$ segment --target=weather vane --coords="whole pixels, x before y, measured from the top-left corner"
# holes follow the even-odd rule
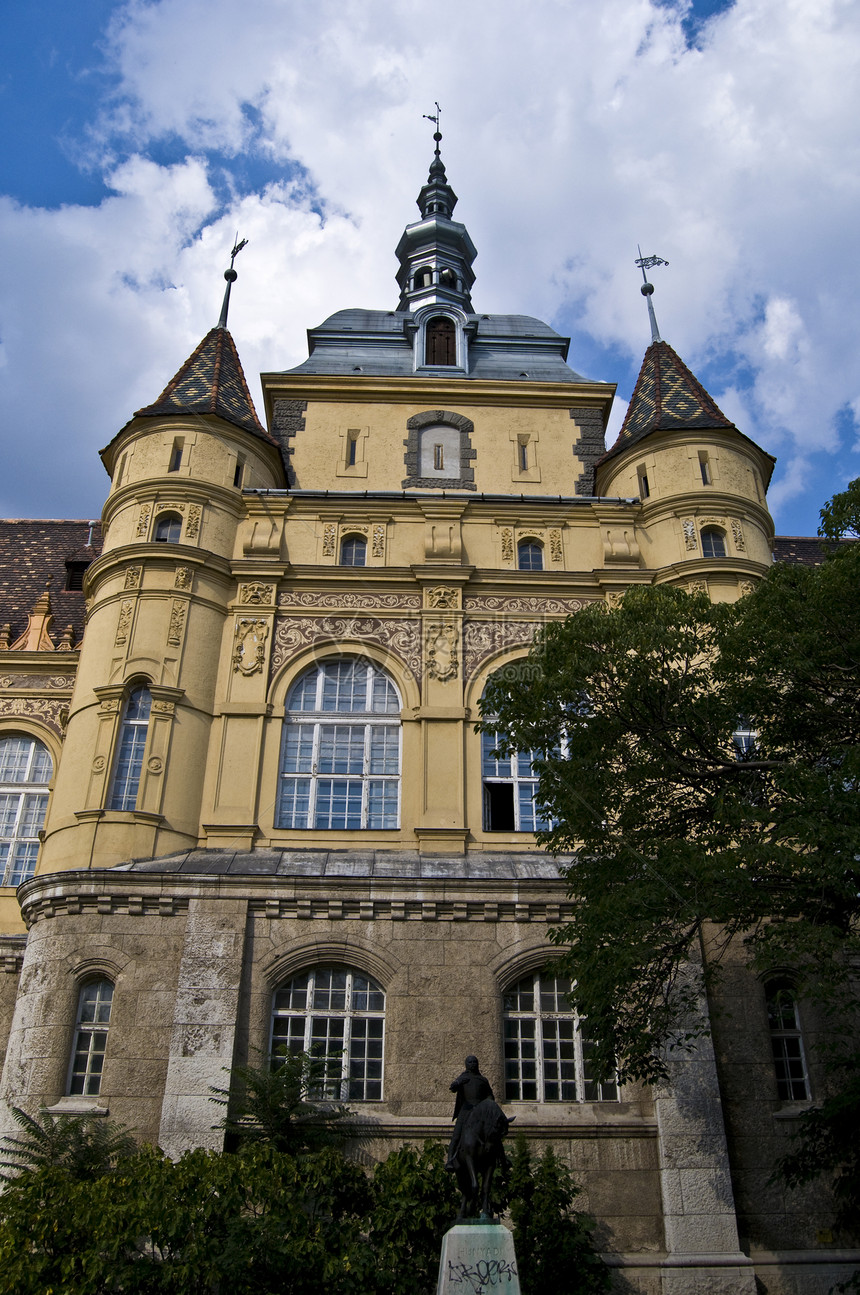
[[[239,240],[238,230],[230,256],[230,267],[224,273],[224,277],[227,283],[221,310],[218,327],[226,329],[232,283],[237,280],[238,275],[234,268],[234,263],[237,256],[248,243],[247,239]]]
[[[433,136],[436,146],[436,153],[438,157],[440,151],[439,146],[442,137],[441,132],[441,109],[439,103],[435,101],[436,115],[427,114],[423,114],[424,119],[432,121],[435,125],[436,129]]]
[[[646,269],[650,269],[656,266],[668,266],[668,261],[656,255],[642,256],[641,247],[637,245],[639,256],[635,263],[642,270],[643,284],[639,291],[646,297],[651,326],[652,342],[661,341],[651,297],[654,292],[654,286],[647,280]]]

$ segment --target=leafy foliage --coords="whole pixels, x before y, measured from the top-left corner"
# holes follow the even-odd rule
[[[730,606],[664,586],[632,589],[611,612],[596,605],[544,630],[519,677],[499,676],[488,686],[482,727],[495,734],[499,750],[537,750],[540,798],[556,823],[540,837],[552,850],[576,854],[562,869],[578,902],[570,923],[554,933],[564,969],[577,983],[577,1001],[595,1041],[593,1064],[607,1077],[618,1063],[622,1078],[665,1078],[665,1043],[683,1047],[708,1029],[699,1007],[705,975],[712,974],[719,948],[695,970],[695,954],[714,922],[725,940],[741,936],[757,971],[792,966],[799,994],[816,996],[824,1011],[840,1021],[852,1003],[848,961],[860,949],[860,545],[843,545],[819,567],[775,566],[752,594]],[[752,716],[753,742],[742,750],[732,735]]]
[[[370,1220],[370,1240],[376,1258],[378,1289],[389,1295],[412,1295],[414,1291],[434,1290],[438,1268],[441,1239],[456,1214],[459,1198],[453,1176],[444,1170],[445,1156],[441,1145],[427,1141],[421,1151],[408,1145],[394,1151],[374,1171],[371,1188],[373,1204]]]
[[[212,1089],[214,1103],[228,1109],[219,1126],[242,1142],[265,1142],[288,1154],[317,1150],[342,1143],[347,1131],[339,1125],[349,1111],[341,1103],[320,1101],[316,1095],[323,1091],[330,1058],[298,1051],[281,1053],[268,1057],[262,1066],[241,1066],[231,1069],[231,1089]]]
[[[110,1295],[219,1295],[228,1289],[239,1295],[396,1295],[434,1290],[442,1234],[453,1222],[458,1198],[439,1145],[399,1148],[369,1176],[335,1148],[289,1155],[264,1142],[251,1142],[234,1154],[194,1150],[175,1163],[156,1149],[144,1146],[94,1177],[81,1177],[67,1166],[47,1165],[22,1171],[0,1198],[0,1295]],[[605,1270],[594,1250],[590,1221],[570,1210],[576,1191],[566,1170],[547,1152],[532,1171],[527,1149],[521,1154],[516,1201],[524,1290],[563,1290],[579,1295],[605,1290]]]
[[[579,1189],[573,1182],[570,1172],[549,1146],[533,1167],[530,1149],[524,1135],[519,1135],[512,1158],[510,1214],[514,1227],[514,1240],[523,1295],[536,1295],[540,1292],[565,1291],[572,1295],[598,1295],[610,1288],[610,1273],[595,1249],[593,1237],[594,1220],[571,1209]]]
[[[44,1110],[34,1117],[17,1107],[10,1107],[12,1116],[23,1131],[22,1137],[4,1136],[0,1148],[0,1168],[12,1172],[0,1173],[0,1181],[12,1182],[21,1171],[57,1167],[67,1172],[72,1179],[90,1179],[106,1173],[122,1158],[134,1154],[138,1146],[130,1131],[124,1126],[90,1115],[55,1115]]]
[[[820,512],[819,535],[833,541],[846,537],[860,538],[860,477],[851,482],[845,491],[835,494]]]

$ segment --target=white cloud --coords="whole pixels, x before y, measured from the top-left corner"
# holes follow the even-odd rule
[[[629,357],[628,370],[594,375],[619,378],[626,396],[649,336],[633,262],[637,242],[671,262],[654,274],[660,329],[748,434],[782,457],[775,507],[797,498],[813,526],[821,499],[804,499],[805,464],[838,448],[834,419],[839,409],[860,408],[859,274],[854,253],[860,170],[858,152],[860,14],[849,0],[741,0],[709,23],[700,50],[685,46],[676,10],[644,0],[543,0],[526,8],[513,0],[436,0],[431,13],[415,0],[320,0],[312,6],[297,0],[135,0],[116,13],[106,49],[120,76],[119,92],[95,117],[90,153],[110,169],[114,195],[96,208],[39,212],[3,205],[0,214],[4,245],[16,244],[16,272],[3,283],[0,395],[6,413],[42,446],[56,443],[57,490],[35,481],[26,510],[77,512],[74,489],[93,507],[104,486],[92,469],[92,446],[108,439],[137,404],[151,400],[218,315],[221,271],[236,227],[248,238],[230,322],[248,375],[297,363],[305,354],[304,329],[344,305],[395,306],[393,250],[430,161],[430,126],[420,119],[438,97],[443,107],[444,159],[478,252],[477,308],[538,314]],[[307,168],[312,190],[288,179],[221,207],[202,153],[208,148],[240,163],[244,155]],[[159,139],[187,158],[169,168],[153,161]]]

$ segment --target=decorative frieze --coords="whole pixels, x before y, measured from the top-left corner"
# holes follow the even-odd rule
[[[28,689],[41,690],[46,688],[57,690],[70,690],[74,684],[74,676],[68,675],[59,675],[46,677],[38,675],[6,675],[0,677],[0,688]]]
[[[470,620],[464,625],[463,636],[464,675],[468,680],[487,658],[505,649],[519,645],[530,645],[537,627],[534,623],[525,621],[496,620],[492,621]]]
[[[367,616],[345,617],[280,617],[276,618],[270,670],[276,671],[299,650],[322,641],[342,643],[347,640],[359,652],[362,642],[375,643],[399,657],[420,684],[422,672],[422,648],[419,622],[410,619]]]
[[[470,922],[549,923],[569,920],[574,910],[574,904],[557,902],[504,900],[490,903],[481,900],[361,899],[349,896],[335,899],[321,896],[311,898],[289,897],[277,900],[252,898],[248,905],[252,915],[263,915],[269,919],[340,921],[355,920],[441,922],[466,921]]]
[[[525,613],[539,615],[567,615],[583,609],[595,600],[591,599],[530,596],[512,596],[479,594],[471,595],[467,594],[464,599],[464,607],[467,612]]]
[[[40,719],[61,737],[63,730],[63,715],[67,710],[67,702],[61,698],[27,697],[0,698],[0,718],[14,717]]]
[[[351,610],[370,609],[393,610],[418,610],[421,605],[421,596],[413,594],[342,592],[326,594],[312,591],[299,591],[287,590],[278,597],[278,607],[290,607],[317,608],[329,610]]]

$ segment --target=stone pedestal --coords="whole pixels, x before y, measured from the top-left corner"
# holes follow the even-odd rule
[[[483,1220],[474,1220],[457,1224],[446,1233],[443,1239],[437,1288],[438,1295],[520,1295],[520,1286],[512,1234],[502,1224]]]

